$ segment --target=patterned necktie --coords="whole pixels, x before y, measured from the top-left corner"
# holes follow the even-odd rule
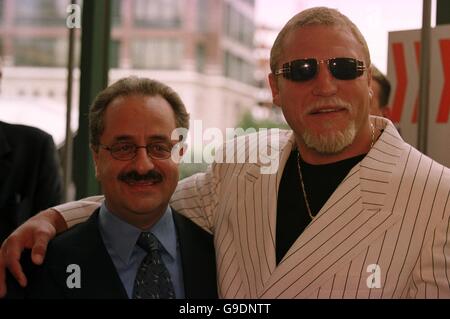
[[[148,253],[146,257],[143,260],[139,268],[135,279],[133,291],[133,299],[174,299],[175,295],[173,286],[170,275],[162,260],[160,253],[162,247],[157,238],[151,232],[142,232],[137,242],[137,244]]]

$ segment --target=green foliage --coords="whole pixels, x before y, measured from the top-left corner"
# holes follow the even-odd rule
[[[285,122],[270,120],[272,119],[267,119],[259,120],[254,118],[250,111],[246,111],[243,115],[237,126],[238,127],[242,128],[245,130],[249,128],[254,128],[257,130],[261,128],[272,128],[289,129],[289,127]]]
[[[236,128],[242,128],[245,132],[245,130],[253,128],[257,131],[260,129],[265,128],[269,129],[272,128],[289,129],[289,126],[282,120],[277,120],[267,119],[261,120],[255,119],[252,115],[250,111],[246,111],[243,115]],[[180,179],[188,177],[199,172],[204,172],[209,164],[203,162],[201,163],[184,163],[180,164],[179,168],[180,172]],[[280,118],[280,114],[275,112],[274,113],[274,118]],[[186,154],[186,156],[194,156],[191,154]]]
[[[195,174],[199,172],[204,172],[206,169],[208,165],[207,163],[183,163],[179,165],[180,176],[180,180]]]

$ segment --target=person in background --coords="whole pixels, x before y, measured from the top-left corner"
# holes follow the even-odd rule
[[[0,121],[0,241],[4,240],[10,233],[29,218],[48,206],[58,205],[62,199],[62,183],[59,160],[55,145],[51,136],[38,128],[22,125],[8,123]],[[2,62],[0,58],[0,88],[2,76]]]
[[[357,27],[347,17],[336,10],[317,6],[298,13],[281,29],[271,50],[269,79],[274,104],[282,108],[284,116],[292,130],[260,132],[228,142],[215,154],[226,154],[228,158],[249,158],[263,146],[267,146],[279,161],[274,172],[261,170],[267,165],[267,157],[260,153],[257,162],[230,162],[217,159],[206,171],[180,181],[171,201],[173,207],[202,227],[213,233],[216,253],[219,297],[234,298],[450,298],[450,283],[448,272],[450,261],[450,170],[429,158],[402,140],[392,122],[387,119],[369,115],[372,77],[370,53],[366,41]],[[5,289],[1,276],[7,266],[23,286],[27,283],[18,261],[23,247],[33,247],[35,262],[40,262],[44,256],[47,243],[56,233],[92,214],[102,201],[101,197],[69,203],[43,212],[14,232],[3,244],[0,254],[0,293]]]
[[[372,115],[385,117],[390,119],[390,108],[388,104],[391,90],[391,84],[387,78],[376,66],[372,65],[372,80],[371,84],[372,92],[372,99],[370,105],[370,114]]]

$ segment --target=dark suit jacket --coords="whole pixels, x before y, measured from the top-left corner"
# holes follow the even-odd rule
[[[59,163],[54,143],[50,135],[36,128],[20,125],[14,125],[0,122],[0,243],[18,226],[30,217],[42,210],[60,203],[62,194],[62,184],[60,174]]]
[[[80,224],[56,237],[49,245],[44,265],[38,270],[30,284],[30,298],[65,298],[76,299],[80,298],[95,299],[99,298],[114,299],[128,298],[119,276],[101,237],[98,225],[98,216],[99,208],[86,222]],[[212,235],[208,233],[183,216],[173,210],[173,217],[175,222],[181,253],[185,292],[185,297],[189,299],[196,298],[217,298],[215,256]],[[79,266],[81,271],[81,288],[68,288],[66,282],[72,272],[68,273],[66,268],[73,263]]]

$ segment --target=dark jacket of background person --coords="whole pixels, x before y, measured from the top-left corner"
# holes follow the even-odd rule
[[[22,125],[16,125],[0,122],[0,243],[18,226],[39,211],[61,202],[62,196],[62,184],[59,163],[54,143],[51,136],[39,129]]]

